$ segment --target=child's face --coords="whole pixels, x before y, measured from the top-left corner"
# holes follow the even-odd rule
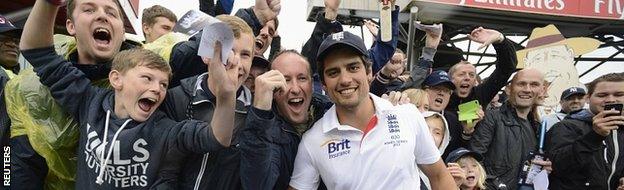
[[[477,165],[478,164],[476,160],[471,157],[462,157],[458,162],[458,163],[465,172],[466,179],[461,186],[463,190],[464,189],[473,189],[477,184],[478,183],[481,172],[478,168]]]
[[[444,124],[441,118],[440,118],[433,116],[431,117],[426,118],[426,122],[433,137],[436,145],[439,148],[441,146],[442,140],[444,136],[445,131]]]
[[[120,73],[115,70],[111,71],[110,77],[111,83],[115,89],[115,114],[119,117],[124,118],[129,117],[136,121],[141,122],[146,121],[149,117],[158,107],[163,101],[166,95],[167,89],[169,82],[169,76],[166,72],[139,65],[128,70],[124,73]]]

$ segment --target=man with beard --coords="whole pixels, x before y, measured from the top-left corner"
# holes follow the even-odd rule
[[[562,120],[568,115],[576,112],[583,109],[586,102],[585,94],[586,95],[585,89],[578,87],[572,87],[563,91],[561,95],[560,102],[561,110],[557,113],[545,116],[542,120],[546,123],[547,131],[554,125]]]
[[[295,155],[302,135],[331,105],[327,97],[312,92],[312,73],[306,58],[294,50],[286,50],[277,54],[271,65],[272,70],[256,78],[256,91],[254,98],[253,106],[249,108],[246,127],[242,131],[240,147],[241,151],[241,178],[244,189],[287,189],[293,169]]]
[[[539,102],[539,97],[545,92],[544,83],[544,77],[542,73],[534,69],[525,69],[520,71],[513,77],[511,82],[505,89],[509,97],[508,101],[498,110],[489,112],[482,121],[477,124],[477,127],[470,141],[470,149],[484,156],[483,165],[487,174],[491,177],[486,178],[487,189],[496,189],[500,184],[504,184],[511,190],[515,190],[519,188],[517,184],[522,164],[528,158],[529,152],[537,150],[538,140],[539,123],[533,111]],[[552,170],[550,161],[537,160],[533,160],[534,164],[542,165],[547,171]]]
[[[624,153],[622,149],[624,143],[624,116],[617,110],[610,110],[605,108],[606,105],[620,104],[624,103],[624,73],[609,73],[595,79],[587,85],[587,96],[590,109],[585,109],[569,115],[563,120],[553,126],[546,136],[545,147],[553,162],[553,172],[550,176],[550,189],[557,190],[580,189],[597,189],[620,190],[624,189]]]

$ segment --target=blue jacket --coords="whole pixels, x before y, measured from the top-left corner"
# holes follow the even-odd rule
[[[240,169],[241,179],[243,189],[288,189],[290,178],[293,171],[295,158],[300,140],[301,140],[301,135],[294,126],[290,124],[277,114],[276,108],[270,111],[262,110],[251,107],[248,112],[246,124],[242,131],[240,138],[241,165]],[[329,109],[332,104],[327,97],[315,93],[312,98],[311,105],[309,109],[310,114],[309,123],[306,127],[307,129]]]

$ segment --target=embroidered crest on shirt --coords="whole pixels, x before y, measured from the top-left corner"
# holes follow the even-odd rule
[[[396,114],[393,113],[389,111],[385,113],[386,117],[386,121],[388,133],[390,137],[385,143],[384,141],[384,145],[391,145],[394,147],[398,147],[405,143],[407,143],[407,140],[404,140],[401,136],[401,131],[399,121]]]

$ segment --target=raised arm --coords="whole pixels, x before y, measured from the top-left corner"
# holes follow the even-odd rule
[[[392,20],[392,37],[390,41],[386,42],[381,41],[381,35],[377,35],[376,39],[374,44],[369,51],[369,58],[373,61],[372,68],[373,73],[379,72],[384,65],[389,61],[394,53],[397,46],[398,40],[399,30],[398,17],[399,7],[394,5],[395,0],[390,0],[392,5],[392,16],[391,14]]]
[[[421,56],[416,64],[411,65],[410,75],[410,79],[404,85],[403,89],[412,88],[422,88],[422,84],[426,77],[431,73],[433,64],[433,60],[443,32],[443,24],[424,25],[420,23],[416,23],[418,29],[424,31],[426,34],[425,46],[422,50]]]
[[[323,42],[325,36],[338,32],[343,31],[342,25],[336,21],[337,13],[340,2],[340,0],[325,0],[325,11],[318,14],[316,18],[316,24],[312,34],[306,42],[302,48],[301,54],[307,58],[310,65],[313,73],[317,73],[317,69],[316,56],[321,43]]]
[[[20,42],[20,50],[25,50],[39,48],[48,47],[53,45],[53,31],[54,23],[59,7],[58,5],[54,5],[44,0],[37,0],[34,5],[23,28],[22,36]]]
[[[271,70],[259,76],[255,79],[256,89],[254,96],[253,105],[248,112],[245,128],[243,128],[240,138],[241,164],[240,170],[243,189],[274,189],[281,171],[280,167],[283,166],[280,162],[287,162],[280,152],[275,151],[280,148],[275,138],[282,132],[280,124],[278,123],[275,115],[272,111],[273,94],[276,89],[282,88],[287,84],[284,77],[278,70]]]
[[[243,9],[239,9],[234,15],[242,19],[251,27],[253,31],[255,36],[257,36],[262,28],[267,22],[276,18],[280,11],[281,7],[280,0],[270,0],[272,1],[264,0],[256,0],[255,5],[249,8]]]
[[[474,41],[483,44],[478,48],[480,49],[492,44],[496,52],[496,67],[494,71],[486,81],[476,87],[480,93],[477,93],[478,99],[482,107],[487,107],[487,105],[492,99],[506,84],[508,80],[515,70],[517,64],[516,51],[511,41],[498,31],[490,29],[485,29],[481,27],[473,30],[468,37]]]

